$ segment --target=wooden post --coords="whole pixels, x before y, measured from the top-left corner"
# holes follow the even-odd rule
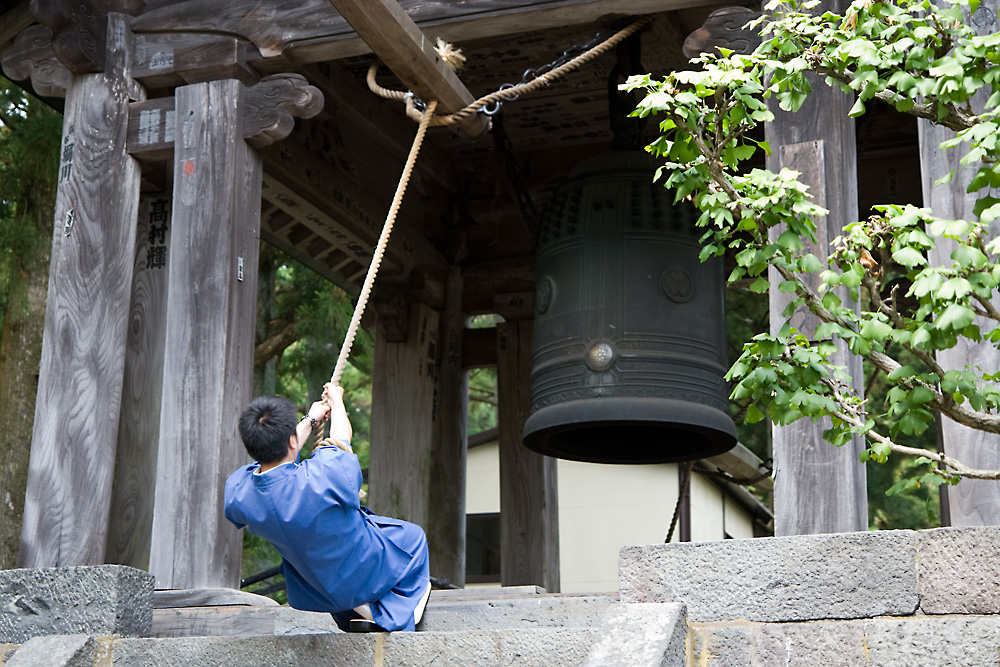
[[[418,303],[410,305],[407,338],[404,342],[390,342],[381,331],[376,334],[372,401],[370,473],[368,505],[377,513],[413,522],[427,529],[429,521],[429,494],[434,426],[436,363],[440,321],[439,314],[428,306]]]
[[[444,314],[440,371],[438,375],[434,417],[435,434],[433,438],[429,489],[430,507],[427,528],[432,576],[442,578],[459,587],[465,586],[466,515],[465,506],[467,443],[468,374],[463,367],[461,356],[465,319],[462,309],[463,280],[460,267],[452,267],[449,272],[446,296],[447,302]]]
[[[121,412],[105,562],[128,565],[145,570],[149,565],[162,387],[164,338],[166,329],[167,267],[171,223],[169,198],[164,195],[142,197],[139,208]]]
[[[231,79],[181,87],[176,90],[176,135],[173,186],[171,245],[168,257],[168,288],[163,379],[150,569],[160,588],[238,587],[241,549],[240,533],[222,516],[223,484],[230,473],[248,460],[237,431],[238,416],[250,398],[254,341],[262,162],[256,150],[250,148],[243,137],[243,84]]]
[[[501,515],[501,586],[538,585],[552,593],[559,592],[559,550],[556,460],[528,450],[523,443],[522,436],[524,423],[530,411],[530,375],[532,363],[532,320],[501,323],[497,327],[497,364]]]
[[[865,444],[857,437],[842,447],[835,447],[823,440],[823,431],[829,425],[804,419],[786,427],[775,427],[773,431],[775,529],[775,535],[789,535],[867,530],[866,469],[858,457]],[[775,109],[775,120],[765,126],[765,135],[773,150],[767,162],[767,168],[775,172],[785,167],[799,171],[817,204],[829,210],[829,215],[816,221],[818,243],[808,251],[825,258],[831,251],[830,241],[841,233],[843,226],[857,219],[857,171],[854,121],[847,115],[853,101],[839,90],[816,81],[812,92],[801,109],[793,114]],[[770,295],[771,331],[776,334],[781,325],[781,314],[791,298],[777,289],[780,278],[772,269]],[[846,366],[858,392],[863,391],[863,371],[860,359],[842,350],[833,363]],[[799,312],[793,319],[793,325],[808,337],[819,322],[808,312]],[[837,1],[821,5],[836,10]]]
[[[942,142],[954,137],[955,133],[947,128],[921,120],[918,125],[924,206],[928,207],[939,217],[955,219],[976,220],[973,210],[977,196],[964,191],[982,163],[963,165],[959,161],[966,151],[964,145],[946,150],[939,148]],[[951,526],[1000,525],[1000,481],[966,480],[954,487],[941,486],[941,494],[946,494]],[[987,469],[1000,468],[1000,436],[969,428],[944,417],[939,417],[944,452],[972,467]],[[996,369],[1000,364],[1000,351],[988,343],[978,344],[961,336],[955,348],[938,352],[937,360],[946,369],[960,369],[966,366],[978,366],[984,369]],[[981,36],[998,31],[997,17],[998,4],[997,0],[984,0],[970,22]],[[930,263],[950,265],[954,242],[942,239],[929,253]],[[972,99],[972,107],[977,113],[983,110],[989,92],[981,91]],[[934,182],[952,171],[956,172],[950,183],[939,185]],[[992,326],[979,318],[976,323],[986,332]],[[993,223],[991,231],[994,236],[1000,232],[1000,225]],[[942,524],[948,525],[948,517],[942,516]]]
[[[106,535],[119,419],[134,250],[140,174],[136,161],[125,152],[129,102],[143,94],[130,77],[131,37],[122,14],[109,15],[105,72],[74,77],[67,92],[49,283],[19,561],[26,568],[104,563]]]

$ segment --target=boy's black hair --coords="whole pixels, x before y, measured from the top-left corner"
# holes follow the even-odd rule
[[[239,431],[248,454],[256,461],[263,464],[275,463],[286,457],[289,438],[296,433],[297,419],[297,409],[288,398],[273,396],[262,396],[253,400],[239,418]]]

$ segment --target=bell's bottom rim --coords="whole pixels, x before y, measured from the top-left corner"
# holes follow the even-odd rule
[[[731,449],[737,442],[735,425],[729,416],[716,407],[675,399],[640,397],[603,397],[583,399],[555,404],[538,409],[526,421],[523,435],[525,446],[538,453],[564,459],[599,463],[640,464],[668,463],[709,458]]]

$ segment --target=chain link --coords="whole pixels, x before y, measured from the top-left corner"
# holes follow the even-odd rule
[[[537,68],[530,68],[525,71],[519,84],[505,83],[498,87],[498,91],[529,83],[533,80],[567,63],[603,43],[609,36],[613,35],[626,27],[633,21],[635,17],[626,17],[615,22],[611,27],[600,31],[587,43],[574,45],[563,51],[561,55],[550,63]],[[481,109],[481,112],[488,116],[493,116],[498,113],[505,102],[516,100],[520,96],[515,96],[502,100],[498,100],[491,106]]]

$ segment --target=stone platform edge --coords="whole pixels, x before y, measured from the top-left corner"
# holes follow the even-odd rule
[[[977,527],[865,532],[749,539],[715,542],[623,547],[620,553],[619,580],[622,603],[676,602],[686,605],[690,622],[738,621],[781,622],[897,616],[1000,613],[1000,527]]]

